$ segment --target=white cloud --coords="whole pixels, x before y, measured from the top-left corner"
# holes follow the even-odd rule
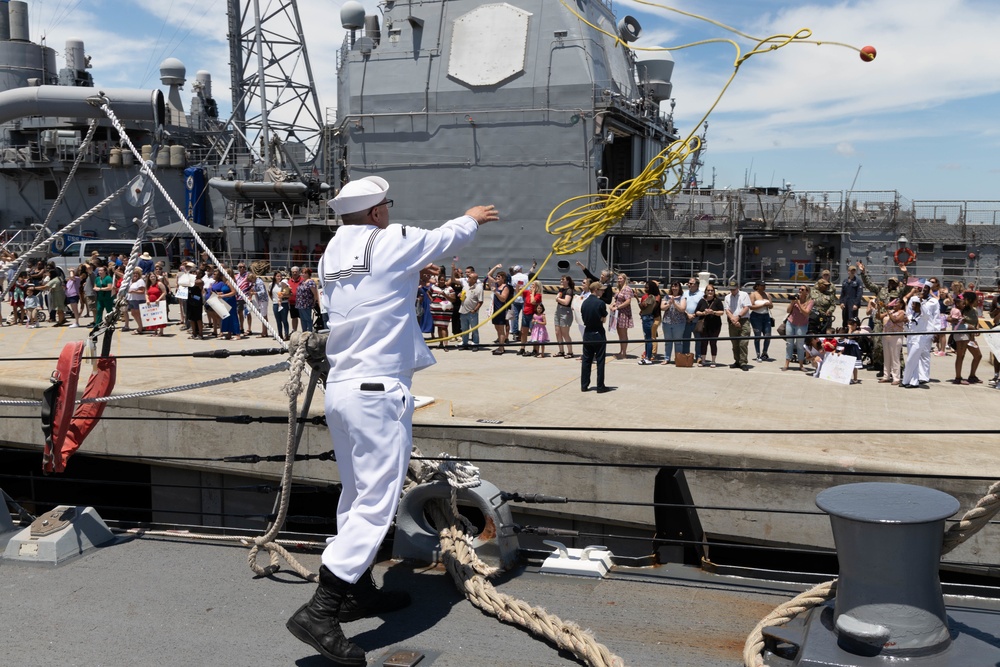
[[[854,155],[856,151],[853,145],[849,142],[841,142],[836,145],[835,151],[840,155],[845,156],[849,156]]]

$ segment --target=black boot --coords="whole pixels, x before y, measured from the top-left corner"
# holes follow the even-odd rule
[[[367,663],[364,651],[345,637],[338,616],[350,585],[337,577],[326,566],[321,566],[319,585],[312,599],[298,610],[286,623],[288,630],[297,638],[311,646],[326,658],[343,667],[364,667]]]
[[[409,594],[403,591],[381,590],[376,585],[370,567],[355,584],[351,585],[340,609],[338,617],[341,622],[349,622],[398,610],[409,606],[411,599]]]

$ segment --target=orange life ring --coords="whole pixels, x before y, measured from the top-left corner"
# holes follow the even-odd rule
[[[917,256],[914,250],[907,247],[902,247],[895,251],[894,256],[894,260],[897,264],[901,263],[900,255],[905,252],[907,259],[902,262],[903,265],[909,265],[914,262]]]

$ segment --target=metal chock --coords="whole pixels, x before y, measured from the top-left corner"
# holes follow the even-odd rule
[[[6,545],[3,556],[7,560],[49,565],[59,565],[94,548],[113,542],[115,537],[93,507],[59,506],[40,516],[28,527],[15,534]]]
[[[554,548],[554,552],[546,558],[541,567],[541,573],[573,575],[604,578],[613,566],[611,552],[604,546],[589,546],[582,549],[574,548],[569,548],[560,542],[552,540],[544,540],[544,544]]]
[[[395,535],[393,545],[393,558],[410,559],[426,562],[437,562],[440,558],[440,541],[436,530],[431,527],[424,510],[425,505],[431,500],[446,500],[450,498],[452,490],[448,482],[432,482],[415,486],[401,500],[397,511]],[[481,512],[485,520],[485,528],[473,538],[473,546],[478,556],[492,566],[506,569],[516,564],[518,547],[517,537],[501,529],[513,523],[509,506],[496,504],[490,500],[499,496],[500,490],[492,484],[484,480],[477,487],[458,489],[457,494],[458,504],[473,507]]]

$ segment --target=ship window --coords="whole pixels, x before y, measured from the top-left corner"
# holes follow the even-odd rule
[[[963,257],[959,258],[941,258],[942,266],[966,266],[966,259]]]
[[[946,268],[941,271],[944,278],[964,278],[964,270],[956,268]]]
[[[943,244],[942,247],[942,251],[947,252],[965,252],[967,248],[965,244]]]
[[[921,253],[933,253],[935,249],[935,244],[931,243],[917,243],[917,251]]]
[[[45,180],[43,183],[43,195],[45,200],[55,200],[58,196],[59,189],[55,181],[49,180]]]

